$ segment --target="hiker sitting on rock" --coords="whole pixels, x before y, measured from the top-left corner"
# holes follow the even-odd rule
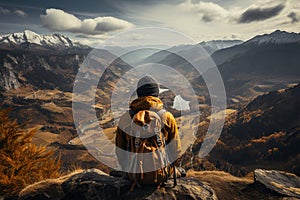
[[[126,172],[126,177],[133,181],[133,185],[148,184],[155,184],[160,185],[164,184],[171,175],[176,177],[174,172],[175,166],[181,153],[181,144],[177,126],[174,116],[169,112],[163,109],[163,102],[158,98],[159,92],[159,86],[151,77],[145,76],[137,83],[137,92],[138,98],[131,103],[129,112],[125,113],[120,119],[116,134],[116,154],[122,171]],[[176,184],[176,179],[174,179],[174,184]]]

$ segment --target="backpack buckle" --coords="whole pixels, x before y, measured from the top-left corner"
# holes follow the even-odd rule
[[[144,124],[142,128],[143,128],[144,131],[147,131],[149,128],[149,124]]]
[[[139,147],[140,143],[140,139],[139,138],[135,138],[134,143],[135,149],[137,149]]]

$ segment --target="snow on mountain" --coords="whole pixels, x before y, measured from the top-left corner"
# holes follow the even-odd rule
[[[270,34],[259,35],[251,39],[244,43],[245,45],[254,44],[258,45],[265,44],[283,44],[296,43],[300,43],[300,33],[291,33],[283,31],[278,30]]]
[[[210,54],[211,54],[218,50],[228,48],[243,43],[243,41],[239,40],[214,40],[210,41],[202,42],[199,44]]]
[[[85,46],[77,42],[74,42],[69,38],[65,36],[60,34],[44,35],[40,35],[36,33],[29,30],[25,30],[24,32],[16,33],[9,34],[0,36],[0,45],[3,44],[7,44],[13,46],[15,46],[25,44],[32,44],[39,45],[44,47],[57,48],[57,47],[64,48],[80,47],[84,47]]]

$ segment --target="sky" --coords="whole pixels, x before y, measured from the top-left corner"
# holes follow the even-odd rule
[[[96,43],[100,43],[110,37],[123,31],[146,27],[157,27],[173,29],[187,35],[197,42],[213,40],[230,40],[235,39],[246,40],[260,34],[270,33],[276,30],[281,30],[291,32],[300,32],[300,0],[84,0],[32,0],[28,1],[20,0],[0,0],[0,34],[4,34],[16,32],[21,32],[25,30],[31,30],[39,34],[44,34],[61,33],[75,40],[85,44],[92,45]]]

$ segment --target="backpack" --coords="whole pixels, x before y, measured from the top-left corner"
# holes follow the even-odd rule
[[[141,184],[152,184],[160,186],[165,183],[173,172],[174,180],[174,187],[176,184],[176,177],[174,168],[169,160],[168,151],[166,144],[165,137],[162,131],[164,125],[162,120],[162,116],[167,111],[163,109],[157,112],[146,110],[141,110],[137,112],[129,111],[132,119],[130,126],[130,135],[127,139],[127,151],[131,152],[128,162],[127,177],[134,182],[131,189],[132,192],[136,184],[139,188]]]

